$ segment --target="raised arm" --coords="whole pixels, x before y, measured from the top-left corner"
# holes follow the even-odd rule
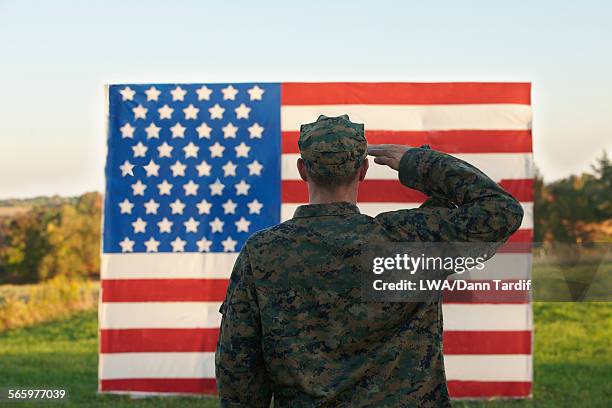
[[[400,182],[405,186],[421,191],[431,198],[425,204],[417,209],[393,211],[380,214],[375,218],[388,232],[393,239],[398,241],[418,239],[423,241],[454,242],[476,241],[485,242],[505,242],[511,234],[519,228],[523,215],[523,209],[518,201],[482,172],[468,163],[446,154],[432,150],[426,147],[414,148],[398,145],[376,145],[368,147],[368,153],[375,157],[375,163],[386,165],[398,171]]]

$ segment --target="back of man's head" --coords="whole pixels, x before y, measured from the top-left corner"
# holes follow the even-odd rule
[[[356,179],[367,154],[367,142],[365,138],[363,124],[351,122],[347,114],[336,117],[329,117],[322,115],[315,122],[302,125],[300,131],[298,144],[308,177],[317,187],[327,190],[331,190],[353,183]]]

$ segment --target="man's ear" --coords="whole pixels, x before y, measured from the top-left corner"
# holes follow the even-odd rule
[[[302,158],[298,158],[297,163],[297,168],[301,178],[304,181],[308,181],[308,177],[305,164]]]
[[[369,162],[367,157],[362,164],[359,171],[359,180],[360,182],[364,180],[369,167]]]

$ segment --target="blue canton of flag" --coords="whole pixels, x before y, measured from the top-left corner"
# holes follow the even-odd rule
[[[211,84],[113,85],[109,87],[109,124],[103,249],[105,253],[122,252],[238,252],[248,237],[255,231],[277,224],[280,217],[280,84]]]

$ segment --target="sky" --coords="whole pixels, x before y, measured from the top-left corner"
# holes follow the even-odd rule
[[[612,154],[612,1],[521,1],[503,2],[481,1],[264,1],[61,1],[0,0],[0,198],[61,194],[74,195],[104,188],[105,120],[104,85],[110,83],[155,82],[410,81],[525,81],[533,83],[533,129],[535,162],[547,182],[587,170],[604,149]]]

